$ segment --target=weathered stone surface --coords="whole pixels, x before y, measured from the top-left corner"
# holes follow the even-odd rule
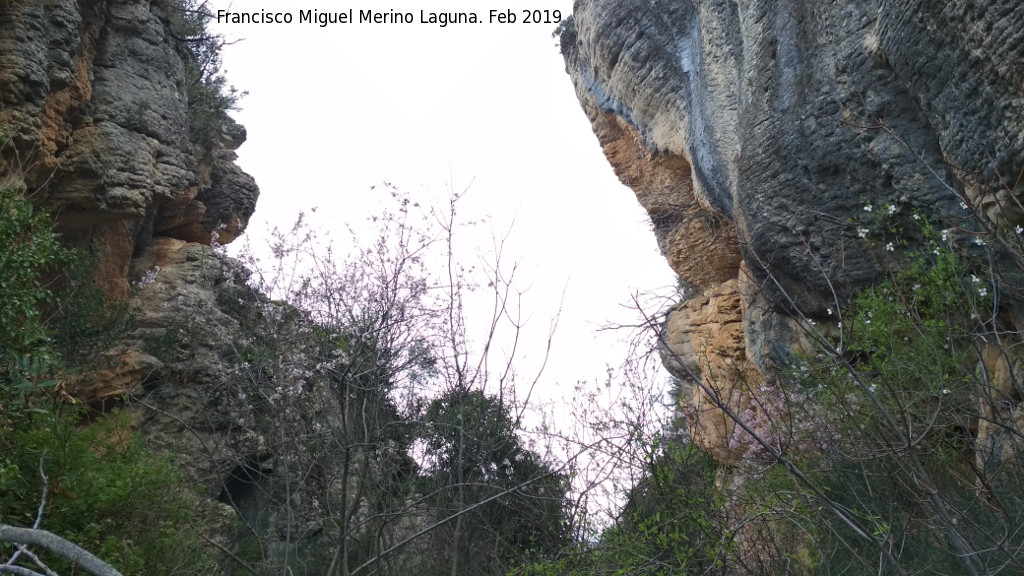
[[[130,275],[136,286],[137,330],[134,336],[157,362],[144,379],[121,384],[131,388],[137,427],[152,447],[176,454],[183,468],[202,489],[205,502],[214,514],[224,515],[223,505],[229,505],[245,528],[223,541],[232,546],[258,532],[269,562],[297,554],[307,557],[321,555],[332,546],[323,521],[343,501],[355,521],[378,522],[375,529],[398,534],[413,528],[405,522],[391,524],[380,520],[371,506],[381,494],[346,495],[346,489],[372,490],[383,474],[409,459],[393,440],[378,438],[376,430],[363,429],[389,405],[368,386],[356,386],[338,340],[333,340],[303,312],[258,293],[247,284],[248,271],[210,246],[159,236],[135,257]],[[363,443],[375,443],[373,453],[352,454]]]
[[[973,399],[978,407],[976,438],[976,468],[986,474],[992,474],[1001,467],[1014,465],[1020,461],[1024,445],[1017,431],[1024,429],[1024,407],[1021,402],[1024,391],[1024,374],[1020,360],[1010,356],[1005,348],[994,342],[983,344],[979,354],[979,371],[989,386],[985,394]]]
[[[137,395],[143,393],[143,386],[163,365],[157,358],[140,350],[138,345],[134,346],[121,346],[105,353],[105,367],[91,372],[76,374],[68,392],[73,398],[101,411],[120,404],[126,395]]]
[[[111,0],[55,1],[10,0],[0,5],[0,117],[9,144],[0,149],[0,174],[4,183],[20,184],[33,199],[56,213],[59,228],[72,241],[86,247],[97,238],[102,244],[99,257],[106,263],[99,277],[113,297],[127,295],[126,274],[130,257],[155,234],[204,243],[226,243],[240,235],[253,211],[258,190],[252,179],[234,164],[234,151],[245,139],[245,130],[226,119],[225,136],[206,156],[198,155],[190,136],[184,46],[169,29],[170,3],[163,1]]]
[[[689,160],[681,156],[654,154],[644,145],[642,136],[635,128],[615,114],[584,106],[606,155],[620,179],[636,193],[638,200],[650,215],[660,248],[681,280],[694,287],[706,288],[735,277],[740,260],[735,227],[715,209],[701,202],[694,193]]]
[[[667,369],[680,380],[691,439],[720,461],[733,463],[750,447],[733,441],[735,423],[722,409],[728,409],[734,414],[741,414],[751,406],[751,400],[764,383],[764,377],[755,364],[748,360],[744,321],[744,304],[740,280],[733,279],[707,290],[700,296],[684,301],[668,315],[663,331],[661,354]]]
[[[911,215],[976,230],[979,214],[998,224],[1023,224],[1024,164],[1024,5],[1014,0],[947,2],[724,0],[643,1],[639,0],[576,0],[573,18],[561,28],[562,52],[579,100],[612,166],[651,214],[662,249],[680,278],[702,295],[680,305],[669,317],[665,335],[682,362],[670,356],[666,363],[678,376],[684,365],[705,381],[712,372],[744,382],[755,372],[766,378],[807,342],[799,317],[823,319],[858,290],[884,276],[893,261],[885,247],[894,239],[915,243],[921,233]],[[698,421],[690,427],[716,430],[715,413],[698,410],[700,394],[687,395]],[[723,428],[701,443],[720,456],[729,431]],[[750,371],[728,365],[741,354]]]
[[[243,232],[260,192],[254,181],[235,164],[235,151],[245,140],[245,130],[225,116],[221,139],[204,148],[193,143],[186,72],[187,46],[172,33],[170,11],[181,7],[172,0],[0,0],[0,185],[18,187],[39,206],[52,211],[64,242],[95,252],[95,277],[111,300],[129,300],[136,313],[139,329],[104,355],[105,366],[73,373],[65,387],[76,400],[99,410],[126,403],[133,410],[134,422],[152,447],[178,456],[188,476],[202,486],[210,518],[220,518],[209,528],[223,545],[234,542],[222,505],[216,501],[236,469],[255,470],[269,478],[289,473],[273,467],[285,446],[272,436],[285,425],[317,422],[314,409],[273,414],[249,397],[233,357],[239,320],[221,307],[244,298],[249,303],[265,302],[244,285],[244,271],[209,246],[228,243]],[[320,410],[338,407],[325,395]],[[267,493],[268,500],[288,501],[288,496]],[[292,510],[309,510],[309,502]],[[238,505],[229,514],[243,513]]]

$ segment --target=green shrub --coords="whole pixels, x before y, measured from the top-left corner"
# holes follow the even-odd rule
[[[185,72],[187,89],[190,135],[200,157],[210,152],[221,135],[227,111],[236,109],[238,101],[246,95],[228,84],[222,69],[221,50],[225,42],[222,36],[210,33],[206,28],[211,16],[204,0],[171,0],[170,15],[171,32],[179,39],[184,50],[189,55],[185,60]]]
[[[548,576],[605,574],[661,576],[714,573],[720,569],[733,545],[729,535],[721,529],[718,518],[723,502],[715,486],[715,463],[695,445],[672,442],[663,447],[650,465],[645,475],[630,492],[628,501],[615,524],[604,531],[597,542],[584,542],[553,557],[520,567],[509,573],[515,576]]]
[[[107,303],[100,291],[83,280],[90,270],[78,254],[61,246],[48,216],[38,212],[12,188],[0,189],[0,523],[26,527],[36,524],[42,504],[41,528],[57,534],[93,552],[127,574],[158,575],[201,573],[209,564],[193,522],[193,492],[172,463],[145,450],[126,415],[105,416],[88,425],[86,419],[94,416],[84,408],[66,404],[60,383],[83,362],[123,335],[130,323],[123,308]],[[44,556],[51,567],[64,574],[72,571],[61,558]]]
[[[978,363],[985,347],[996,347],[1009,366],[1019,362],[1019,333],[1000,316],[996,303],[1000,284],[999,251],[1012,246],[1013,239],[1001,244],[992,235],[937,228],[918,217],[923,247],[904,251],[887,279],[860,292],[851,306],[829,311],[835,325],[820,332],[819,349],[782,377],[803,398],[799,406],[791,407],[797,433],[828,439],[826,451],[808,456],[800,465],[814,486],[869,535],[865,537],[820,504],[821,499],[804,485],[794,487],[803,502],[814,505],[814,514],[790,514],[787,520],[804,530],[820,555],[820,574],[870,574],[889,563],[880,557],[878,541],[893,552],[894,561],[907,573],[965,574],[994,573],[1006,566],[1021,567],[1020,547],[1024,544],[1014,520],[1024,513],[1024,493],[1019,482],[1021,421],[1010,417],[1020,398],[995,391],[994,380]],[[977,430],[988,421],[997,426],[990,446],[980,441]],[[757,483],[751,489],[767,502],[777,492]],[[1003,448],[1013,447],[1017,461],[1003,460]],[[989,468],[981,462],[990,456],[1001,465]]]
[[[60,245],[48,215],[36,211],[30,202],[21,197],[14,187],[0,188],[0,350],[5,356],[4,363],[31,352],[46,352],[49,341],[41,314],[43,305],[52,302],[52,295],[46,284],[47,277],[56,267],[68,264],[73,258],[72,253]]]
[[[18,417],[2,441],[4,456],[0,463],[0,522],[21,526],[33,526],[45,484],[47,497],[41,528],[51,531],[89,550],[126,574],[151,575],[196,574],[211,566],[194,524],[195,496],[172,461],[155,455],[143,446],[138,436],[131,431],[129,416],[115,414],[85,426],[80,425],[82,410],[42,410]],[[46,562],[60,573],[70,572],[70,568],[61,558],[51,557]]]

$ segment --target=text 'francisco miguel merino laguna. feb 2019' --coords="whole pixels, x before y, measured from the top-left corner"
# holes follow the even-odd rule
[[[325,12],[314,10],[300,10],[295,12],[249,11],[238,11],[218,10],[216,14],[216,23],[221,24],[316,24],[322,27],[335,24],[430,24],[442,27],[454,24],[558,24],[561,20],[561,10],[513,10],[512,9],[491,9],[486,12],[439,12],[420,10],[417,14],[410,12],[347,9],[347,11]]]

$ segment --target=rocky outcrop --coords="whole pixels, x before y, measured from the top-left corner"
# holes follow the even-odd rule
[[[0,171],[6,182],[20,184],[36,203],[56,213],[58,226],[67,239],[82,247],[98,247],[98,277],[113,298],[129,295],[127,276],[132,257],[155,235],[209,244],[216,233],[223,244],[239,234],[253,211],[258,190],[253,180],[234,165],[234,149],[244,141],[244,131],[223,117],[225,137],[216,146],[199,154],[191,136],[186,61],[190,57],[185,42],[178,38],[171,24],[179,7],[173,0],[142,2],[127,0],[57,0],[50,2],[13,0],[0,3],[0,120],[8,143],[0,152]]]
[[[134,309],[136,330],[105,354],[105,366],[74,372],[67,385],[72,396],[98,410],[125,405],[132,408],[136,425],[154,449],[175,455],[190,479],[200,486],[211,524],[207,533],[229,548],[233,547],[232,523],[257,522],[270,543],[279,524],[299,541],[309,532],[299,519],[314,503],[289,503],[288,522],[269,512],[255,519],[246,511],[289,500],[277,490],[283,473],[273,462],[286,447],[301,456],[302,450],[279,440],[284,427],[298,421],[311,426],[317,409],[274,411],[272,402],[257,403],[248,395],[260,393],[253,378],[243,378],[233,355],[241,320],[267,301],[245,285],[245,272],[217,249],[242,234],[260,193],[253,179],[235,164],[235,149],[245,141],[246,131],[217,109],[212,124],[221,137],[198,142],[188,69],[195,58],[177,27],[183,4],[177,0],[6,0],[0,6],[0,185],[16,187],[37,206],[52,212],[62,238],[95,258],[95,279],[109,300]],[[255,490],[262,481],[267,491]]]
[[[888,242],[913,244],[921,236],[912,216],[970,230],[1024,223],[1020,176],[1024,169],[1024,6],[1014,0],[978,0],[952,3],[851,0],[845,2],[697,0],[675,2],[576,0],[573,17],[561,29],[561,49],[579,100],[612,166],[651,215],[662,250],[692,297],[669,314],[663,351],[667,366],[687,383],[692,435],[720,459],[730,459],[724,447],[730,434],[713,406],[717,389],[738,414],[750,406],[750,382],[764,382],[799,349],[807,320],[825,321],[859,289],[879,279],[895,261]],[[1019,287],[1006,278],[1003,293]]]

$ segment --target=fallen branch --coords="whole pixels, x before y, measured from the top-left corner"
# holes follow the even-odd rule
[[[44,548],[69,560],[76,563],[95,576],[124,576],[112,567],[84,549],[50,532],[41,529],[21,528],[0,524],[0,541],[8,542],[25,545],[34,545]],[[37,574],[33,571],[9,565],[0,565],[0,573],[4,572],[19,575],[26,575]]]

